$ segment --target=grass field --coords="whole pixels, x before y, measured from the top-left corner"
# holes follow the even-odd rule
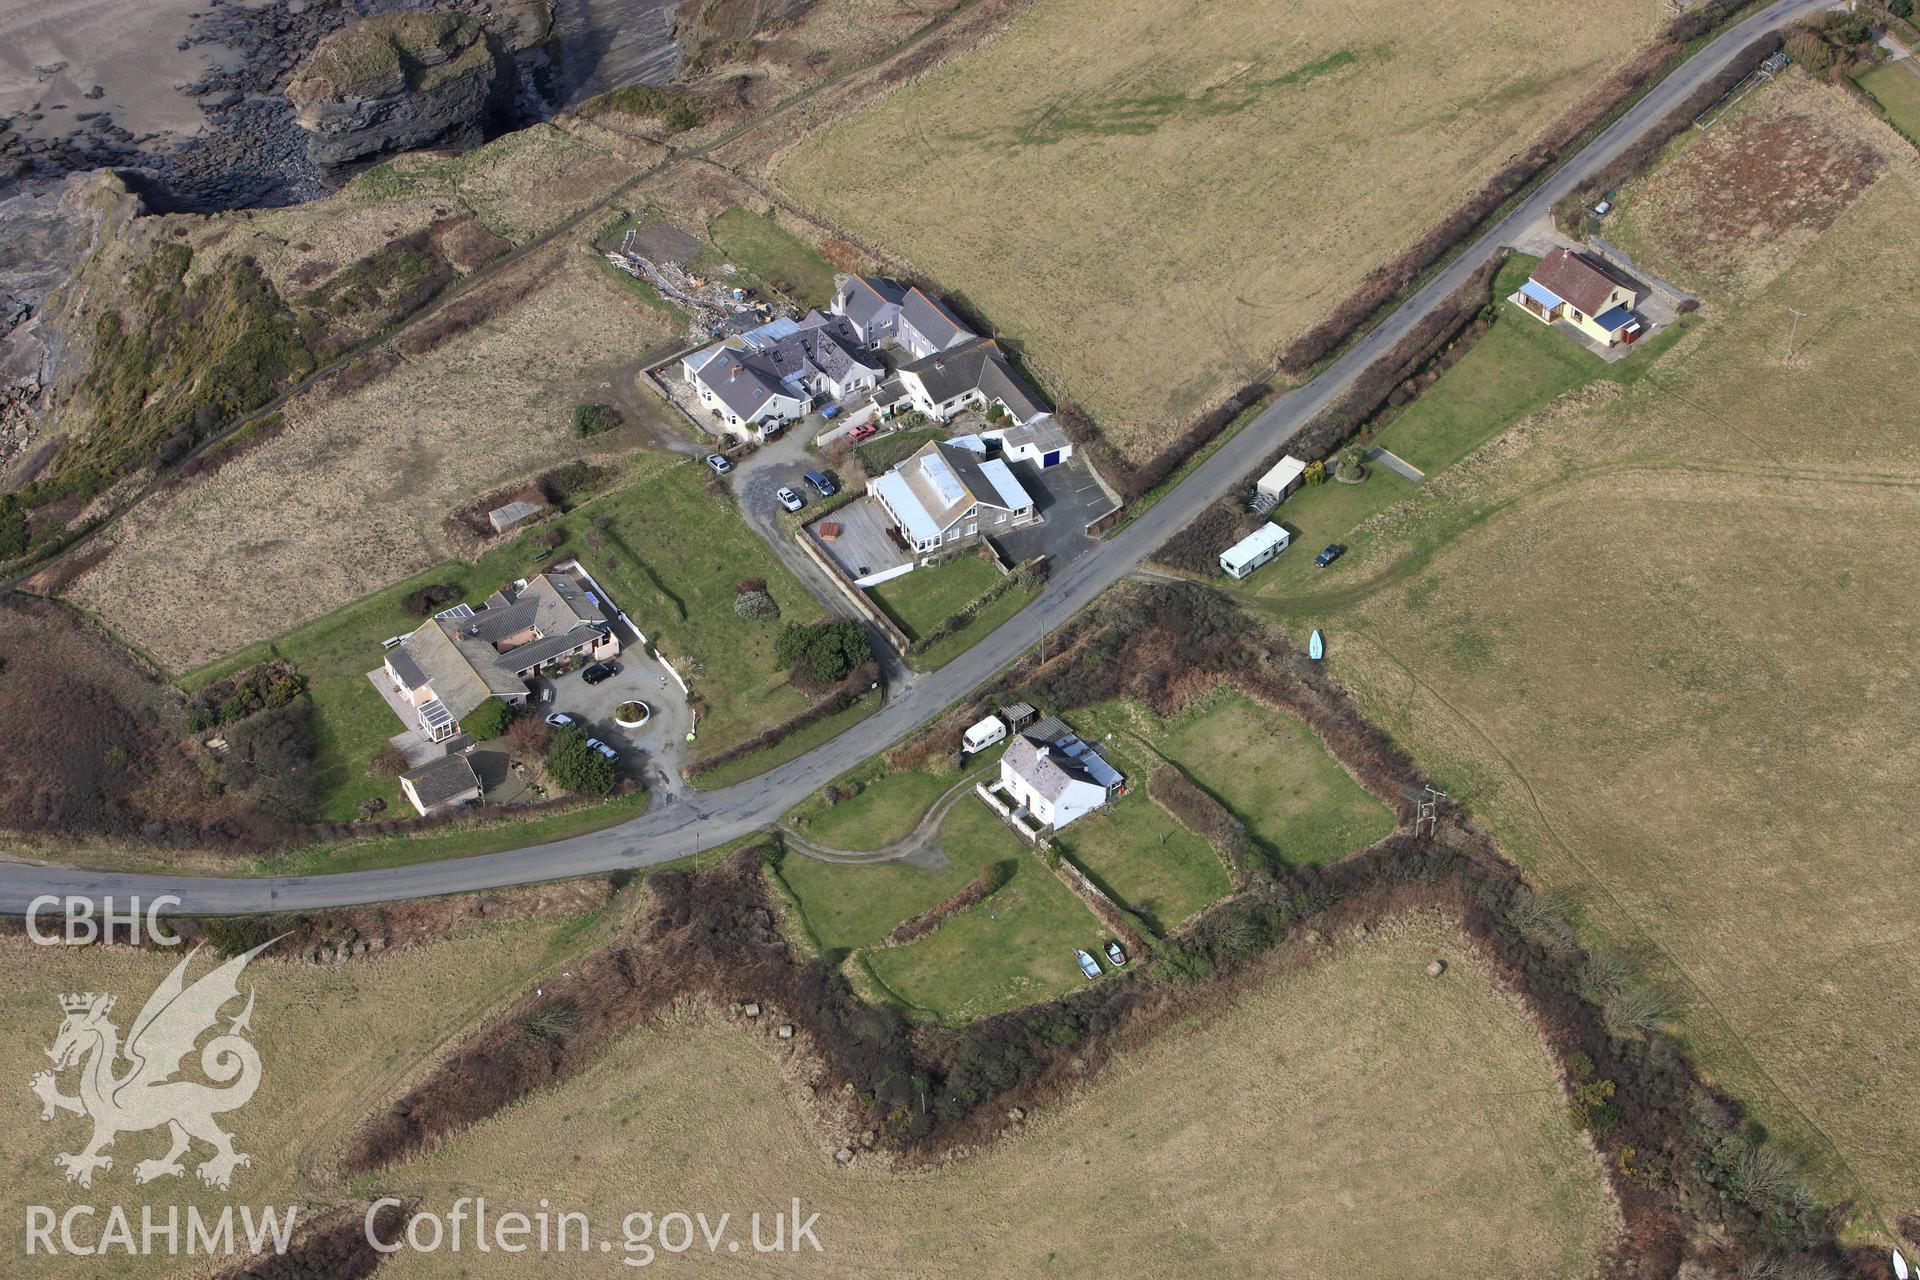
[[[586,449],[569,439],[570,413],[666,334],[663,319],[612,287],[583,256],[564,256],[530,267],[532,293],[500,314],[398,367],[360,390],[333,398],[324,385],[287,406],[287,428],[201,480],[144,504],[112,535],[113,551],[71,589],[76,598],[173,671],[191,670],[253,642],[330,613],[382,585],[412,576],[448,558],[451,544],[440,522],[454,509],[497,486],[570,457],[613,457],[646,440],[637,424],[603,436]]]
[[[891,995],[919,1016],[957,1023],[1050,997],[1083,981],[1071,954],[1073,947],[1092,947],[1108,936],[1071,891],[981,802],[963,798],[940,825],[937,843],[947,865],[936,871],[900,862],[865,865],[831,864],[789,853],[780,872],[798,900],[810,933],[833,959],[865,967]],[[1012,877],[992,896],[943,923],[935,932],[905,946],[867,951],[900,923],[952,896],[990,863],[1007,863]]]
[[[0,1019],[13,1030],[1,1064],[16,1087],[6,1090],[0,1113],[13,1136],[0,1182],[0,1210],[23,1222],[25,1204],[60,1206],[90,1200],[124,1205],[137,1224],[140,1204],[190,1206],[216,1214],[225,1204],[322,1206],[352,1194],[333,1173],[340,1143],[369,1111],[390,1101],[421,1066],[499,1007],[601,940],[622,907],[583,919],[547,919],[468,930],[445,942],[336,967],[258,960],[245,972],[242,988],[257,991],[251,1038],[262,1055],[262,1084],[246,1108],[220,1118],[254,1163],[237,1171],[230,1193],[204,1188],[192,1170],[209,1152],[198,1145],[183,1177],[135,1185],[134,1164],[165,1151],[164,1132],[124,1133],[111,1148],[114,1164],[87,1192],[63,1182],[53,1155],[81,1150],[89,1130],[84,1120],[66,1113],[42,1124],[38,1099],[24,1086],[31,1075],[50,1066],[42,1050],[52,1044],[62,1016],[55,997],[66,992],[101,991],[119,995],[111,1019],[124,1035],[147,996],[185,952],[37,947],[10,937],[0,949]],[[35,1258],[31,1274],[50,1278],[98,1276],[98,1258]],[[115,1259],[116,1275],[179,1275],[179,1259]],[[214,967],[205,952],[192,965],[189,981]],[[76,1086],[71,1072],[60,1084],[70,1095]]]
[[[855,797],[830,806],[818,794],[795,808],[787,818],[805,837],[827,847],[851,851],[875,850],[909,834],[937,799],[963,779],[961,773],[893,772],[878,758],[856,770],[842,781],[859,786]],[[987,757],[974,757],[968,768],[983,764]]]
[[[940,565],[920,569],[867,589],[868,596],[914,641],[921,638],[1000,581],[1002,574],[981,555],[963,555]]]
[[[772,1275],[921,1275],[930,1266],[986,1277],[1164,1275],[1477,1277],[1481,1280],[1577,1280],[1598,1268],[1612,1217],[1598,1165],[1571,1126],[1547,1056],[1527,1021],[1448,931],[1404,921],[1324,961],[1257,986],[1224,1014],[1122,1057],[1079,1098],[1033,1117],[1021,1135],[910,1180],[858,1162],[843,1171],[822,1153],[822,1140],[784,1099],[781,1069],[733,1028],[688,1013],[632,1035],[566,1087],[531,1098],[382,1182],[438,1207],[483,1190],[492,1206],[551,1204],[587,1211],[618,1252],[620,1217],[637,1206],[718,1212],[770,1213],[798,1196],[805,1214],[819,1211],[820,1255],[754,1257],[753,1270]],[[524,1258],[447,1252],[397,1255],[386,1267],[398,1280],[478,1280],[523,1274]],[[733,1275],[740,1262],[693,1252],[660,1258],[677,1269]],[[607,1275],[607,1257],[546,1258],[561,1275]],[[1195,1081],[1259,1081],[1224,1098]],[[1434,955],[1450,961],[1439,981],[1420,973]]]
[[[763,577],[789,620],[811,618],[813,600],[737,516],[729,502],[711,497],[696,463],[647,455],[653,473],[585,505],[555,524],[569,534],[564,549],[583,558],[587,567],[656,645],[672,658],[708,706],[699,726],[702,750],[718,751],[796,713],[807,704],[775,668],[772,645],[782,621],[742,619],[732,608],[733,584],[747,576]],[[184,682],[192,688],[273,654],[290,661],[307,677],[315,706],[316,784],[323,819],[351,819],[361,801],[379,795],[396,805],[397,783],[366,774],[366,763],[401,726],[364,676],[381,662],[381,640],[420,625],[400,607],[405,594],[424,583],[451,583],[471,602],[482,599],[500,583],[534,571],[541,554],[528,533],[470,565],[451,561],[196,672]]]
[[[490,230],[517,243],[527,241],[612,193],[660,156],[662,149],[616,135],[588,123],[569,120],[544,123],[507,133],[483,147],[459,155],[427,150],[396,156],[362,173],[343,190],[348,203],[423,200],[469,208]]]
[[[1603,380],[1629,387],[1646,375],[1692,322],[1691,318],[1645,341],[1626,361],[1610,365],[1503,301],[1527,278],[1538,258],[1513,253],[1495,278],[1494,293],[1499,308],[1494,326],[1461,358],[1452,371],[1378,430],[1372,442],[1406,460],[1431,479],[1522,418],[1545,407],[1564,394]],[[1329,482],[1300,489],[1269,517],[1292,532],[1295,540],[1279,558],[1240,583],[1216,579],[1227,590],[1275,602],[1315,595],[1361,576],[1379,524],[1372,519],[1412,495],[1417,486],[1382,465],[1370,463],[1368,480],[1358,485]],[[1313,563],[1320,549],[1336,541],[1350,548],[1344,557],[1323,570]]]
[[[1328,663],[1380,723],[1480,815],[1544,882],[1578,895],[1590,934],[1635,954],[1677,995],[1676,1020],[1713,1077],[1744,1097],[1818,1175],[1820,1190],[1884,1229],[1920,1184],[1920,1077],[1885,1066],[1920,1054],[1920,996],[1907,961],[1917,941],[1913,834],[1900,799],[1920,738],[1906,655],[1920,638],[1910,572],[1920,553],[1920,472],[1912,448],[1912,407],[1920,393],[1920,301],[1908,286],[1920,236],[1911,214],[1920,181],[1914,158],[1890,155],[1877,180],[1843,208],[1809,210],[1824,232],[1750,241],[1753,263],[1715,256],[1706,322],[1635,387],[1535,421],[1493,443],[1377,521],[1371,551],[1341,587],[1275,604],[1283,618],[1339,627]],[[1638,194],[1647,209],[1697,189],[1696,143]],[[1788,357],[1789,307],[1808,313]],[[1750,178],[1764,192],[1775,178],[1763,167]],[[1721,202],[1738,208],[1748,193],[1728,189]]]
[[[1331,3],[1109,5],[1101,0],[1050,0],[1019,13],[997,37],[784,153],[773,178],[808,209],[900,254],[974,308],[1133,456],[1153,452],[1199,411],[1264,368],[1281,345],[1313,324],[1375,268],[1418,237],[1546,124],[1598,86],[1664,18],[1663,6],[1640,0],[1604,10],[1545,8],[1509,0],[1439,9],[1404,2],[1375,7],[1357,28],[1350,7]]]
[[[1901,63],[1889,63],[1872,69],[1858,77],[1858,82],[1887,113],[1894,125],[1911,140],[1920,146],[1920,75],[1909,60]]]
[[[715,789],[752,778],[802,755],[879,711],[884,705],[883,697],[870,693],[853,704],[785,736],[765,747],[716,767],[701,771],[693,780],[698,787]],[[789,686],[783,684],[768,693],[784,705],[801,696]],[[722,738],[722,746],[729,740],[746,735],[732,734]]]
[[[1099,741],[1138,788],[1162,758],[1171,760],[1236,814],[1262,846],[1291,864],[1306,865],[1353,852],[1389,834],[1394,824],[1390,811],[1349,776],[1302,723],[1287,715],[1255,703],[1226,686],[1168,720],[1133,702],[1105,703],[1075,710],[1068,718],[1085,737]]]
[[[727,260],[751,273],[758,280],[787,292],[805,307],[826,308],[833,291],[833,268],[813,248],[766,216],[738,207],[724,211],[713,220],[709,230],[711,240]]]
[[[1163,935],[1230,892],[1231,883],[1219,855],[1207,840],[1188,831],[1146,796],[1144,789],[1137,789],[1103,809],[1072,824],[1056,838],[1056,844],[1116,900],[1139,914],[1154,931]]]

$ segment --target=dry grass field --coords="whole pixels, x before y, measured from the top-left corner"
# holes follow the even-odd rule
[[[1619,212],[1606,234],[1636,254],[1636,261],[1693,289],[1729,298],[1747,295],[1763,287],[1806,251],[1879,173],[1899,141],[1837,88],[1795,75],[1750,96],[1706,131],[1688,131],[1678,140],[1668,161],[1650,178],[1631,184],[1618,198]]]
[[[146,503],[115,532],[113,551],[70,592],[174,672],[184,671],[289,628],[445,560],[451,549],[441,521],[451,510],[498,485],[574,456],[616,453],[638,442],[640,427],[629,427],[583,446],[568,436],[575,403],[610,398],[609,384],[628,375],[641,352],[667,335],[665,318],[613,285],[579,251],[557,248],[513,268],[533,290],[503,314],[458,334],[357,390],[334,399],[325,384],[290,404],[284,432],[240,456],[210,477]]]
[[[547,1258],[562,1274],[606,1276],[620,1271],[621,1216],[636,1210],[732,1213],[743,1240],[749,1213],[783,1207],[794,1197],[819,1214],[820,1255],[687,1254],[656,1259],[672,1269],[754,1273],[846,1276],[1195,1274],[1306,1277],[1579,1277],[1590,1273],[1610,1231],[1611,1207],[1595,1161],[1570,1123],[1547,1056],[1528,1023],[1448,929],[1406,920],[1317,964],[1261,984],[1215,1021],[1122,1057],[1077,1101],[1037,1117],[1019,1138],[934,1173],[904,1179],[860,1162],[841,1170],[786,1097],[778,1065],[730,1028],[692,1014],[629,1036],[584,1076],[514,1108],[385,1179],[397,1194],[419,1194],[430,1207],[483,1190],[492,1205],[535,1207],[540,1200],[588,1212],[615,1254]],[[396,1256],[385,1271],[397,1279],[523,1275],[526,1258],[468,1253]],[[1436,954],[1451,964],[1437,982],[1421,971]],[[1228,1095],[1198,1082],[1239,1081]]]
[[[1452,5],[1299,3],[1208,4],[1049,0],[1022,12],[995,38],[770,160],[776,182],[809,211],[903,257],[975,308],[1027,353],[1058,394],[1080,400],[1129,453],[1148,454],[1196,412],[1265,367],[1282,344],[1305,329],[1497,169],[1550,120],[1598,86],[1661,21],[1665,7],[1643,0],[1599,9],[1516,2]]]
[[[324,1207],[351,1197],[335,1172],[340,1144],[371,1107],[380,1106],[474,1025],[594,943],[623,911],[613,906],[581,921],[550,918],[470,929],[450,940],[337,967],[259,960],[244,973],[242,991],[257,989],[252,1038],[262,1057],[262,1082],[251,1103],[223,1120],[253,1164],[238,1171],[227,1194],[204,1187],[192,1172],[207,1150],[198,1148],[184,1177],[135,1185],[132,1166],[165,1153],[164,1132],[124,1133],[110,1151],[115,1163],[86,1190],[66,1184],[52,1158],[81,1148],[91,1130],[82,1119],[65,1113],[41,1123],[39,1100],[25,1087],[30,1076],[50,1065],[42,1050],[52,1045],[63,1016],[56,997],[67,992],[104,991],[120,996],[111,1018],[124,1036],[146,997],[183,954],[121,948],[74,951],[0,939],[0,1023],[10,1030],[0,1061],[0,1119],[11,1136],[0,1181],[0,1209],[14,1224],[25,1222],[25,1205],[122,1204],[137,1218],[141,1204],[193,1206],[215,1215],[224,1204]],[[45,1278],[98,1276],[98,1259],[36,1257],[31,1274]],[[114,1259],[115,1275],[169,1276],[206,1274],[179,1262]],[[205,950],[191,965],[189,981],[208,971],[215,962]],[[59,1082],[67,1094],[76,1088],[71,1072]]]
[[[337,202],[362,208],[387,206],[397,201],[429,201],[471,211],[494,233],[517,243],[529,240],[576,212],[603,199],[659,157],[663,150],[580,120],[565,118],[507,134],[469,153],[415,152],[399,156],[363,173],[323,206],[328,224],[338,217],[329,207]],[[266,215],[270,227],[275,216],[286,218],[285,239],[301,220],[296,210]]]
[[[1920,467],[1912,445],[1920,382],[1920,299],[1911,287],[1920,167],[1886,132],[1882,176],[1787,261],[1776,257],[1797,232],[1747,240],[1748,259],[1715,255],[1720,280],[1744,282],[1747,294],[1708,293],[1708,322],[1631,390],[1539,417],[1376,518],[1372,542],[1342,589],[1289,602],[1337,639],[1332,664],[1380,723],[1481,814],[1546,883],[1575,892],[1593,933],[1640,957],[1675,992],[1677,1021],[1713,1074],[1743,1097],[1821,1176],[1820,1189],[1881,1227],[1920,1203],[1920,1006],[1912,959],[1920,932],[1909,780],[1920,765],[1920,701],[1910,658],[1920,640],[1912,567],[1920,561]],[[1665,184],[1695,182],[1698,143],[1644,191],[1640,208],[1661,207]],[[1790,86],[1748,119],[1789,118],[1808,95]],[[1789,307],[1807,312],[1789,359]]]

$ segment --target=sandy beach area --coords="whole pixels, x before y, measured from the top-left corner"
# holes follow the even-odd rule
[[[183,51],[177,48],[202,0],[8,0],[0,5],[0,117],[15,116],[13,127],[28,137],[60,137],[76,128],[76,113],[108,110],[116,123],[136,134],[165,132],[184,137],[200,131],[203,119],[194,99],[179,92],[179,87],[198,78],[208,65],[205,47]],[[105,97],[91,101],[83,95],[95,84],[105,88]],[[36,122],[23,119],[37,101],[45,118]]]

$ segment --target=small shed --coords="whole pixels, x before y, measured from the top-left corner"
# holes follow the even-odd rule
[[[1000,716],[1010,731],[1019,731],[1035,719],[1036,712],[1033,706],[1024,702],[1004,705],[1000,710]]]
[[[1260,528],[1251,533],[1221,554],[1219,562],[1223,571],[1237,580],[1246,578],[1258,568],[1271,560],[1289,545],[1290,535],[1283,527],[1270,523],[1263,523]]]
[[[525,500],[518,500],[506,504],[489,512],[488,519],[495,533],[502,533],[536,515],[544,508],[541,504]]]
[[[1300,487],[1307,463],[1291,455],[1287,455],[1257,480],[1256,485],[1257,492],[1278,502],[1284,501]]]
[[[1007,726],[998,716],[988,715],[967,729],[963,736],[963,749],[969,753],[976,752],[1003,740],[1007,734]]]
[[[423,817],[440,808],[479,800],[483,791],[480,779],[465,755],[456,753],[444,756],[402,776],[400,780],[403,792]]]

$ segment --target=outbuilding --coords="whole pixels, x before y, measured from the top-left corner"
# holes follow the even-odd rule
[[[1245,578],[1258,568],[1273,559],[1289,545],[1291,535],[1283,528],[1269,521],[1221,554],[1219,562],[1223,571],[1237,580]]]
[[[1301,484],[1306,468],[1306,462],[1288,454],[1257,480],[1256,485],[1257,492],[1278,502],[1285,501]]]
[[[402,776],[400,780],[402,791],[422,816],[444,807],[477,802],[482,796],[482,784],[466,755],[454,753],[439,758]]]

